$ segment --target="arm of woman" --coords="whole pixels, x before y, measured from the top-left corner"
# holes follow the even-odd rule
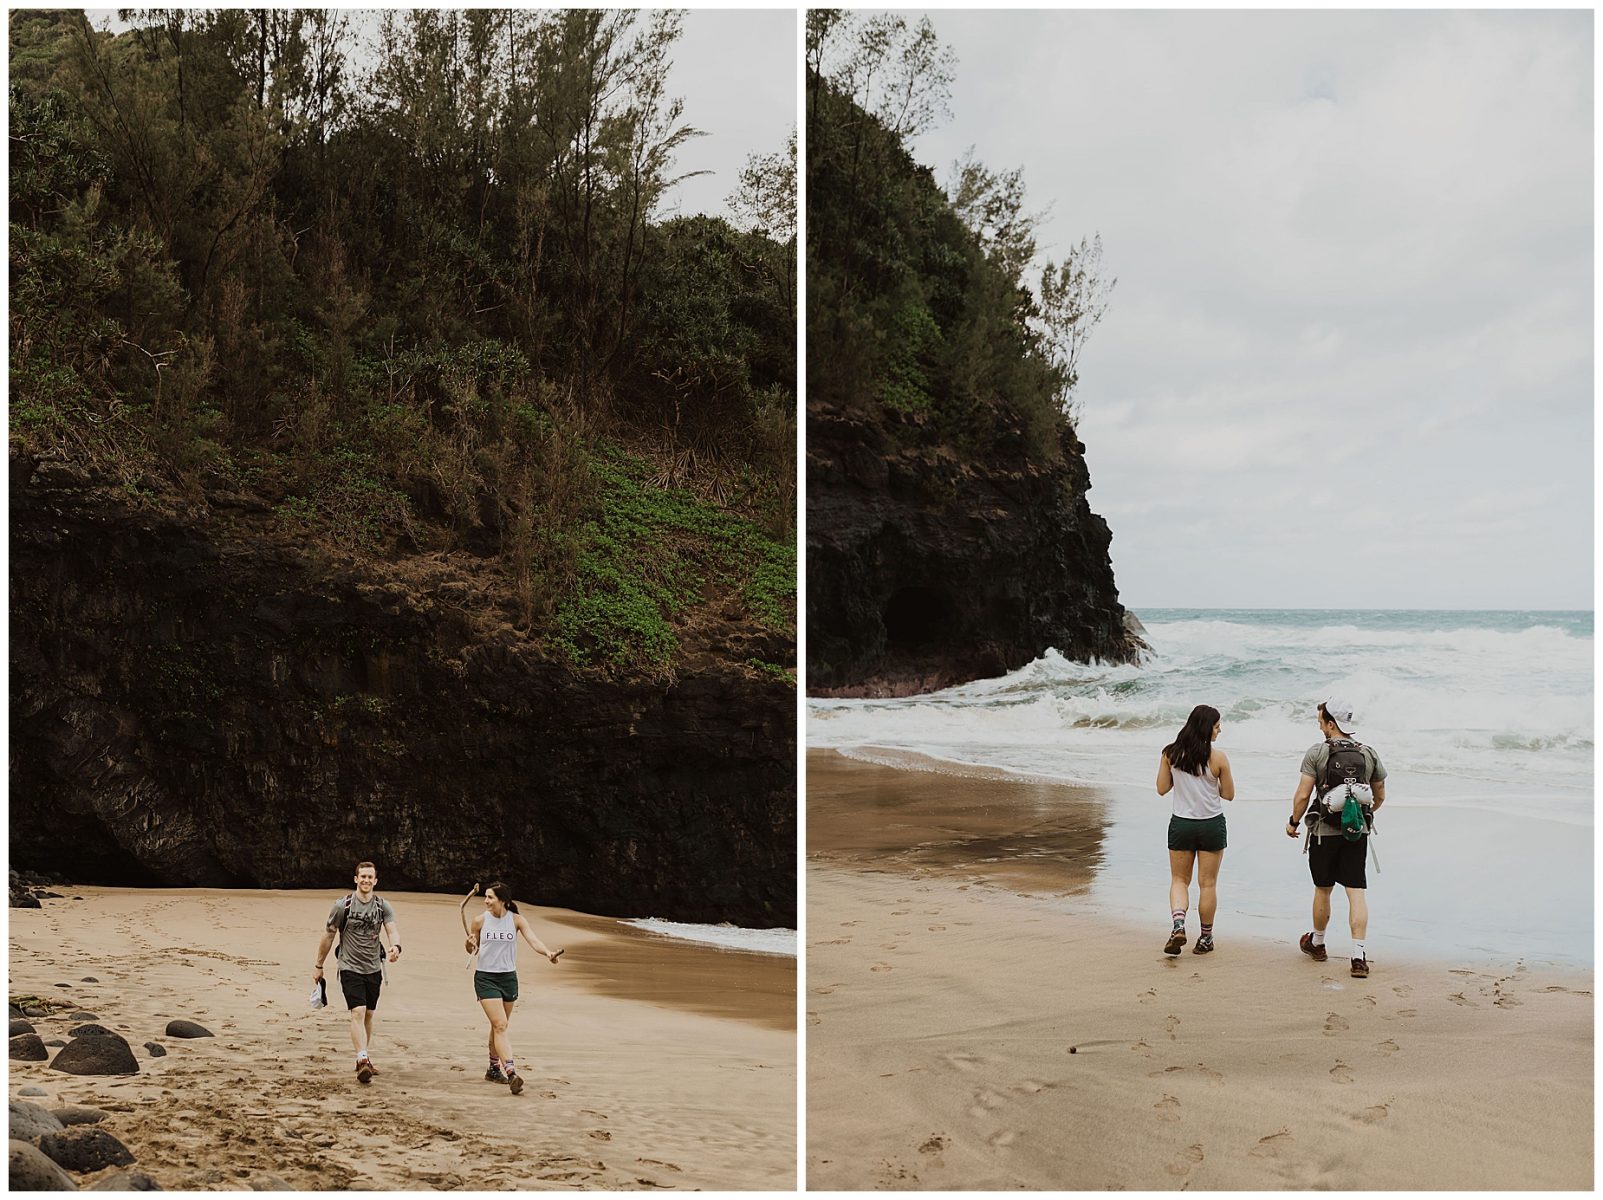
[[[1213,756],[1216,761],[1212,764],[1219,781],[1219,794],[1222,799],[1229,801],[1234,799],[1235,791],[1233,777],[1228,759],[1224,752],[1220,750],[1213,750]]]
[[[1160,753],[1160,763],[1156,783],[1157,795],[1164,796],[1173,788],[1173,782],[1172,769],[1166,754]]]
[[[478,947],[479,936],[484,919],[484,915],[481,911],[469,924],[469,932],[465,939],[465,951],[470,954],[475,952]]]
[[[560,950],[553,952],[542,943],[533,933],[532,929],[522,915],[515,915],[515,927],[524,937],[534,950],[547,958],[550,962],[555,963],[564,951]]]

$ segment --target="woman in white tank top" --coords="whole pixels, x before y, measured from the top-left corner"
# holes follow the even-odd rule
[[[1174,794],[1168,839],[1171,874],[1170,897],[1172,928],[1163,953],[1177,956],[1186,944],[1186,917],[1193,869],[1198,877],[1198,906],[1201,928],[1193,953],[1208,953],[1214,949],[1213,925],[1217,904],[1217,878],[1227,840],[1223,803],[1234,798],[1234,784],[1227,756],[1211,745],[1221,732],[1220,712],[1208,705],[1197,705],[1174,741],[1161,752],[1156,786],[1158,795]]]
[[[499,882],[488,885],[485,892],[485,911],[475,918],[466,939],[466,951],[479,955],[474,977],[475,993],[490,1023],[487,1081],[507,1083],[514,1094],[521,1093],[524,1081],[516,1072],[508,1031],[509,1020],[519,993],[516,966],[517,939],[520,934],[538,952],[554,964],[565,951],[551,951],[534,935],[525,918],[520,915],[505,884]]]

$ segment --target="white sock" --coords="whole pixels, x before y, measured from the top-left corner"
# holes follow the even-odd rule
[[[1325,943],[1325,935],[1324,931],[1316,930],[1312,934],[1312,944],[1316,946],[1323,946]]]
[[[1353,958],[1367,960],[1365,950],[1365,943],[1361,940],[1355,940],[1353,944],[1354,948]]]

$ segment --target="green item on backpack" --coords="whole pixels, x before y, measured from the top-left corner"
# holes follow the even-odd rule
[[[1349,789],[1341,814],[1340,825],[1343,837],[1349,841],[1357,840],[1367,832],[1366,822],[1362,807],[1353,791]]]

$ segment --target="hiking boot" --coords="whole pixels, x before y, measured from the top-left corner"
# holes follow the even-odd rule
[[[524,1079],[514,1071],[505,1078],[513,1095],[520,1094],[524,1086]]]
[[[504,1084],[508,1082],[508,1078],[497,1065],[488,1068],[484,1076],[485,1080],[493,1083]]]
[[[366,1059],[362,1059],[357,1063],[356,1072],[358,1082],[362,1084],[367,1084],[375,1073],[370,1062]]]
[[[1326,948],[1323,944],[1314,945],[1312,932],[1303,934],[1299,942],[1299,949],[1319,963],[1327,960],[1328,956]]]
[[[1193,948],[1193,954],[1204,954],[1212,952],[1215,948],[1212,935],[1204,935],[1199,937]]]
[[[1351,960],[1351,977],[1363,979],[1369,976],[1369,966],[1366,958],[1355,958]]]
[[[371,1075],[375,1076],[380,1073],[374,1063],[368,1058],[367,1063]]]
[[[1163,952],[1167,955],[1174,956],[1179,954],[1186,944],[1187,938],[1183,927],[1174,929],[1165,945]]]

